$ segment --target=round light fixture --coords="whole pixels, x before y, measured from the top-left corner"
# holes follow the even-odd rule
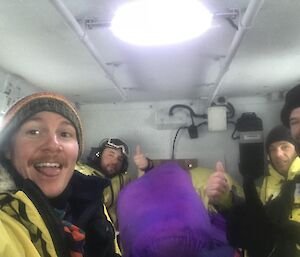
[[[128,43],[144,46],[167,45],[181,42],[195,38],[203,34],[211,25],[212,15],[198,0],[135,0],[137,1],[130,2],[118,8],[111,23],[111,30],[115,36]]]

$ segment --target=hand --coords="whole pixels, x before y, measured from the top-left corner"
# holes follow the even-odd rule
[[[208,178],[205,191],[208,198],[211,203],[217,203],[220,198],[221,197],[229,191],[229,185],[225,175],[225,170],[221,162],[219,160],[216,164],[216,169],[214,173]]]
[[[135,165],[136,165],[138,169],[143,171],[144,170],[148,167],[148,160],[144,155],[141,150],[141,149],[140,145],[137,145],[136,147],[135,156],[134,154],[134,159]]]

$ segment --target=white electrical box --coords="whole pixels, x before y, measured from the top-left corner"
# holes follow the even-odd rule
[[[208,119],[208,130],[211,131],[222,131],[227,130],[227,121],[226,112],[227,110],[225,106],[211,106],[213,107],[208,107],[207,111]]]

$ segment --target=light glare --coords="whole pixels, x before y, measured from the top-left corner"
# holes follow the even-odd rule
[[[120,7],[116,12],[111,24],[111,29],[115,36],[128,43],[147,46],[154,45],[164,45],[177,43],[197,37],[205,32],[211,26],[212,15],[199,1],[195,0],[139,0],[127,4]]]

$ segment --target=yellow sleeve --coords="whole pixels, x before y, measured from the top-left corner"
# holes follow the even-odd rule
[[[199,167],[193,169],[189,171],[191,176],[194,188],[201,198],[206,208],[211,211],[216,211],[215,207],[211,204],[210,205],[209,200],[205,192],[207,181],[210,176],[215,171],[205,168]],[[235,191],[236,195],[239,197],[244,198],[244,195],[242,187],[227,173],[225,174],[226,178],[228,182],[230,190],[220,198],[218,204],[217,202],[217,206],[221,209],[227,209],[231,207],[232,205],[232,199],[230,191]]]

